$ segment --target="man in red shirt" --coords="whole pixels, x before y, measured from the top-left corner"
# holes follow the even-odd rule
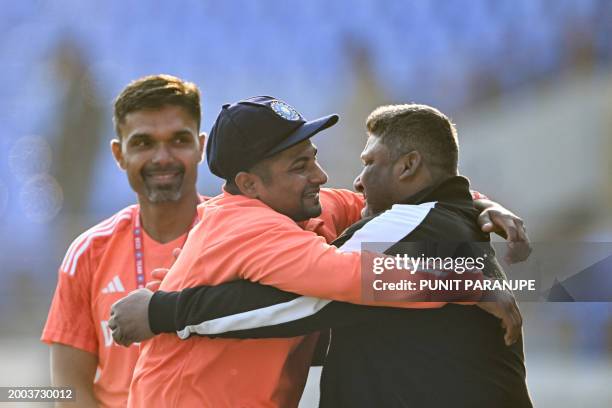
[[[139,351],[138,344],[125,349],[114,343],[108,323],[111,305],[131,291],[145,286],[155,268],[168,268],[174,260],[172,250],[183,245],[189,230],[196,220],[196,208],[201,199],[196,192],[197,166],[203,155],[204,135],[199,133],[200,121],[200,94],[196,85],[166,74],[141,78],[129,84],[115,100],[114,115],[117,138],[112,141],[111,149],[119,167],[126,172],[131,186],[137,195],[138,204],[130,206],[81,234],[69,248],[59,270],[57,286],[42,337],[51,347],[51,374],[53,386],[68,385],[76,388],[78,407],[125,407],[133,370]]]

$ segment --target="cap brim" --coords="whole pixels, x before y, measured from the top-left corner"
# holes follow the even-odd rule
[[[338,122],[339,118],[338,114],[332,114],[305,123],[288,136],[284,141],[276,146],[269,152],[265,155],[268,157],[275,154],[312,137],[319,132],[328,128],[334,125]]]

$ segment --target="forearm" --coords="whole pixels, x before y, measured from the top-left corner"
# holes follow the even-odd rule
[[[332,328],[337,328],[362,323],[368,320],[372,314],[374,308],[346,303],[340,302],[330,302],[320,310],[311,314],[305,314],[301,316],[295,316],[295,320],[291,320],[271,326],[258,327],[221,333],[214,337],[233,338],[283,338],[300,336]]]
[[[97,366],[97,357],[92,354],[69,346],[55,343],[51,347],[51,382],[53,386],[68,386],[73,388],[78,402],[78,407],[97,407],[98,403],[93,392],[93,386],[95,374]],[[57,402],[54,407],[69,408],[74,406],[74,402]]]
[[[246,281],[235,281],[213,287],[203,286],[186,289],[180,292],[156,292],[152,297],[149,304],[149,325],[154,333],[169,332],[177,332],[181,338],[186,338],[193,334],[201,335],[240,338],[294,337],[325,329],[360,323],[368,317],[372,308],[346,303],[301,296],[274,288]],[[414,307],[425,308],[441,307],[445,302],[424,302],[409,305]],[[405,303],[389,302],[378,302],[378,306],[406,307]]]
[[[368,317],[367,308],[350,304],[301,296],[271,287],[246,281],[235,281],[215,286],[201,286],[185,289],[179,292],[167,292],[159,291],[152,295],[149,305],[149,325],[154,333],[166,333],[179,332],[180,338],[186,338],[192,334],[240,338],[293,337],[341,325],[355,324]]]
[[[180,292],[167,292],[159,291],[154,294],[149,304],[149,323],[152,331],[156,333],[181,331],[188,327],[192,327],[229,316],[237,316],[253,310],[263,310],[272,306],[289,302],[299,297],[299,295],[282,291],[276,288],[257,284],[247,281],[234,281],[215,286],[201,286],[185,289]],[[235,318],[232,324],[234,328],[237,323]],[[261,324],[265,324],[265,319]]]

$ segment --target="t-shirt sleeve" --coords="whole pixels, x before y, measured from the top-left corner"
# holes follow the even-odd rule
[[[85,252],[84,256],[79,257],[78,262],[72,274],[61,269],[58,273],[58,281],[41,339],[44,343],[59,343],[89,352],[97,354],[98,346],[96,332],[91,310],[91,276],[89,254]]]

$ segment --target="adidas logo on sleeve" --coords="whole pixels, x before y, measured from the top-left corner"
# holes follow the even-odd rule
[[[113,279],[102,289],[102,293],[104,294],[121,292],[125,292],[125,289],[118,275],[115,275]]]

